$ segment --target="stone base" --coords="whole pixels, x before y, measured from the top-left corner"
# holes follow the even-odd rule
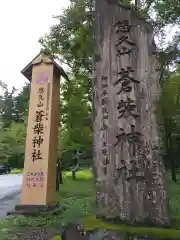
[[[46,205],[17,205],[15,206],[15,210],[12,212],[7,212],[7,216],[12,215],[17,215],[32,216],[36,216],[43,213],[54,212],[58,208],[58,204],[54,203]]]
[[[171,219],[168,219],[162,222],[158,221],[158,220],[145,218],[138,221],[123,220],[118,217],[116,219],[116,217],[111,219],[101,215],[96,215],[96,218],[105,222],[112,224],[125,225],[129,226],[144,227],[148,227],[165,228],[170,228],[171,226]]]

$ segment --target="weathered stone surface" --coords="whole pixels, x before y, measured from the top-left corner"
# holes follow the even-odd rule
[[[123,233],[111,231],[107,231],[104,229],[97,229],[91,232],[88,231],[88,232],[85,231],[83,225],[75,223],[71,223],[64,229],[61,235],[62,239],[63,240],[101,240],[108,240],[112,239],[116,240],[125,239],[121,237],[124,237],[128,235]]]
[[[155,114],[155,110],[156,102],[159,96],[158,75],[156,69],[158,64],[156,58],[155,52],[156,50],[153,38],[153,30],[151,26],[126,7],[119,5],[114,1],[109,2],[105,0],[98,0],[96,3],[96,21],[95,34],[96,50],[95,54],[98,55],[100,60],[94,62],[93,91],[93,135],[94,165],[97,188],[97,200],[98,214],[107,218],[119,218],[130,223],[143,222],[158,224],[169,224],[168,213],[168,200],[165,187],[164,174],[164,167],[160,156],[158,127]]]
[[[63,240],[72,240],[70,239],[77,240],[87,240],[89,239],[88,236],[84,230],[83,226],[81,224],[77,223],[70,223],[63,231],[61,235],[62,239]]]
[[[51,234],[50,234],[43,229],[38,229],[40,230],[33,231],[30,233],[26,233],[29,235],[26,237],[22,239],[24,240],[49,240],[51,236]]]
[[[127,232],[123,232],[111,230],[104,229],[103,227],[101,228],[97,227],[94,231],[85,231],[82,225],[79,229],[79,224],[74,223],[70,224],[66,227],[61,235],[61,239],[64,240],[108,240],[152,240],[157,240],[160,238],[158,237],[153,237],[148,235],[144,236],[141,233],[140,235],[134,234]],[[161,239],[165,239],[161,236],[160,234]]]

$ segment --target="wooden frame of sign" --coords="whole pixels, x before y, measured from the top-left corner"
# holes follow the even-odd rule
[[[49,211],[57,207],[56,200],[56,154],[58,134],[59,125],[60,91],[60,78],[62,75],[65,79],[69,79],[63,69],[53,60],[52,56],[40,53],[20,72],[31,82],[31,88],[29,106],[29,111],[27,132],[25,154],[22,189],[21,200],[21,204],[15,207],[15,211],[11,214],[21,214],[28,215],[37,214],[40,212]]]

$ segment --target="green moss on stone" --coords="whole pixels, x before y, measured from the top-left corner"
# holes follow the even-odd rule
[[[84,227],[86,232],[90,231],[94,231],[97,229],[105,229],[111,231],[119,231],[123,233],[127,233],[132,234],[138,236],[145,236],[161,238],[166,238],[175,239],[180,238],[180,230],[174,229],[169,229],[150,227],[135,227],[124,225],[120,225],[108,223],[99,219],[98,219],[94,216],[88,216],[90,217],[85,217],[83,220]]]

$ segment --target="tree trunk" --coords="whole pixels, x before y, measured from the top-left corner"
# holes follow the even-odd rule
[[[56,174],[56,191],[59,191],[59,185],[62,184],[62,171],[60,166],[60,162],[58,161],[57,165]]]
[[[95,68],[93,80],[93,132],[94,166],[96,174],[98,215],[107,218],[120,219],[130,223],[147,223],[163,225],[169,224],[168,205],[168,200],[165,186],[164,171],[164,166],[160,156],[158,127],[155,114],[155,105],[159,94],[158,75],[156,71],[157,63],[155,54],[156,50],[153,39],[153,30],[150,24],[137,17],[137,14],[128,8],[118,4],[116,0],[111,1],[105,0],[96,0],[96,16],[95,39],[96,46],[95,55],[100,57],[95,58],[94,67]]]
[[[76,171],[72,171],[72,180],[74,180],[75,182],[76,178]]]
[[[176,184],[177,183],[176,172],[176,167],[173,159],[172,162],[171,172],[172,176],[172,182],[173,180]]]
[[[135,9],[138,10],[139,6],[139,0],[135,0]]]
[[[62,171],[61,169],[60,171],[60,182],[59,180],[60,184],[63,184]]]
[[[56,190],[58,193],[59,189],[59,174],[57,169],[56,172],[57,170],[56,175]]]
[[[175,155],[174,146],[172,140],[172,134],[173,130],[172,123],[172,118],[170,117],[164,119],[164,127],[165,135],[164,133],[165,141],[165,147],[168,159],[167,158],[167,163],[171,168],[171,175],[172,181],[177,182],[176,176],[176,172]]]

